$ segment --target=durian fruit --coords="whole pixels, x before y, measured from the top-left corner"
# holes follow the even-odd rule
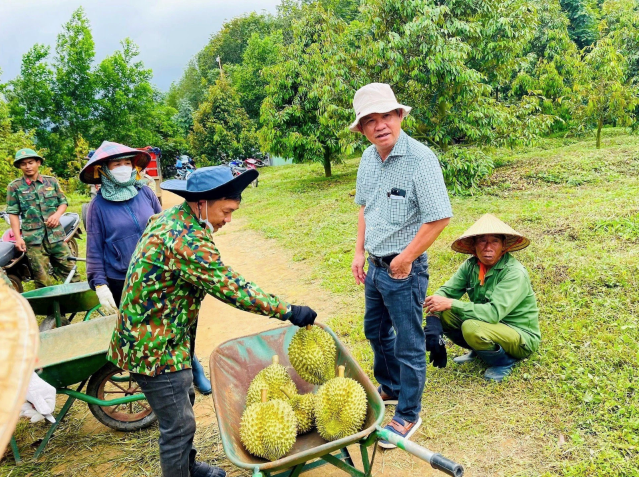
[[[310,393],[301,395],[289,395],[287,390],[282,387],[282,391],[289,396],[289,402],[296,416],[298,424],[297,433],[299,435],[311,431],[315,426],[315,395]]]
[[[290,403],[278,399],[267,401],[268,389],[264,387],[261,391],[261,402],[254,403],[245,410],[242,416],[240,426],[240,438],[247,451],[254,455],[271,461],[279,459],[291,450],[295,442],[297,434],[297,420]]]
[[[338,376],[330,380],[320,387],[316,395],[316,405],[315,409],[317,429],[321,437],[329,441],[336,440],[359,432],[364,424],[367,408],[367,401],[366,394],[362,386],[355,380],[344,377],[345,366],[338,366]]]
[[[290,395],[297,395],[298,391],[294,383],[288,374],[285,367],[279,364],[279,357],[275,354],[272,358],[272,364],[260,371],[255,377],[249,386],[246,399],[246,406],[259,402],[261,398],[261,389],[265,387],[268,389],[268,393],[269,399],[276,399],[289,400],[288,396],[280,389],[284,388]]]
[[[303,380],[313,384],[323,384],[330,379],[334,377],[337,352],[335,343],[331,335],[319,327],[310,325],[305,328],[301,328],[296,332],[291,341],[288,351],[289,359],[293,367]]]

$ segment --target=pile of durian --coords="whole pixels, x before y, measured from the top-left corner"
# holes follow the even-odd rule
[[[367,401],[364,389],[357,381],[344,377],[345,366],[339,366],[337,377],[335,371],[337,352],[335,344],[329,333],[316,326],[308,326],[298,330],[292,338],[288,351],[289,360],[300,377],[309,383],[321,385],[316,394],[300,394],[285,367],[279,364],[279,356],[273,356],[272,364],[260,371],[250,384],[246,399],[246,408],[241,418],[240,438],[248,453],[273,461],[281,458],[292,449],[297,436],[316,428],[320,436],[330,442],[359,432],[362,428],[366,417]]]

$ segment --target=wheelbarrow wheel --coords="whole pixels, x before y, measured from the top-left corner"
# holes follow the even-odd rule
[[[117,431],[129,432],[147,428],[157,421],[156,417],[146,399],[129,403],[111,406],[102,406],[95,404],[88,404],[90,411],[99,422]],[[108,363],[91,376],[87,388],[87,394],[102,400],[109,400],[142,393],[138,385],[128,372],[121,370],[111,363]]]
[[[24,291],[23,287],[22,282],[18,276],[11,274],[7,274],[8,278],[12,284],[13,288],[19,293],[21,293]]]
[[[72,256],[77,257],[79,256],[79,247],[75,237],[70,239],[67,243],[71,252]]]
[[[42,322],[39,326],[39,331],[48,331],[56,328],[55,316],[49,314]],[[60,322],[60,326],[66,326],[70,324],[69,320],[65,317],[61,317]]]

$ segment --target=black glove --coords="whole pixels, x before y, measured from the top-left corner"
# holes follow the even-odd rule
[[[291,323],[299,327],[304,327],[308,325],[313,325],[314,321],[318,314],[308,306],[303,306],[291,305],[291,317],[288,319]]]
[[[431,363],[436,367],[441,368],[445,368],[447,363],[447,353],[445,343],[443,337],[443,329],[440,319],[436,316],[431,315],[426,317],[425,338],[426,350],[430,352],[429,361]]]

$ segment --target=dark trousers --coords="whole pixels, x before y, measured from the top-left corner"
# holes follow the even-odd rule
[[[121,301],[123,289],[124,288],[125,280],[114,279],[107,277],[107,282],[110,290],[111,290],[115,303],[119,307]]]
[[[159,443],[161,468],[163,477],[189,477],[195,462],[196,450],[193,446],[196,425],[193,407],[195,399],[195,393],[193,385],[193,377],[191,369],[185,369],[180,371],[159,375],[154,377],[132,373],[132,376],[140,386],[158,419],[160,431]]]
[[[421,398],[425,384],[426,368],[424,331],[422,327],[423,315],[422,304],[425,298],[429,276],[426,256],[422,256],[414,262],[409,277],[399,280],[391,278],[386,268],[375,266],[370,259],[365,285],[365,306],[364,329],[366,337],[370,342],[374,352],[374,376],[388,395],[399,397],[395,415],[409,422],[417,422],[421,408]]]

